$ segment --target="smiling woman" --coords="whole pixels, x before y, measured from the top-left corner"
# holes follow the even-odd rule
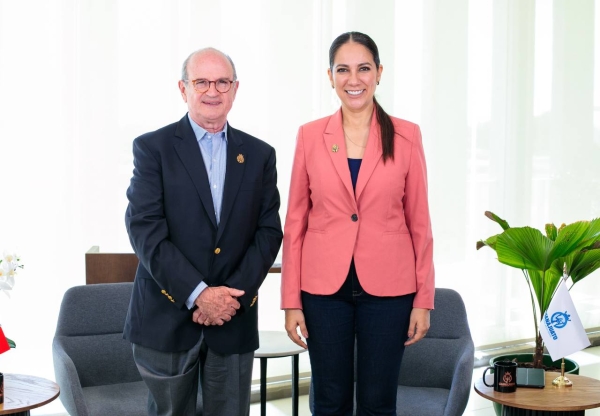
[[[315,413],[352,415],[353,381],[356,377],[356,403],[360,413],[391,414],[396,412],[396,390],[404,348],[421,340],[427,332],[434,303],[433,242],[429,215],[425,162],[419,127],[407,121],[390,117],[373,97],[382,72],[377,45],[369,36],[358,32],[348,32],[337,37],[330,46],[328,76],[341,101],[341,109],[333,115],[304,125],[299,130],[293,167],[284,237],[282,279],[282,308],[286,310],[286,329],[291,339],[304,349],[308,346],[311,365]],[[357,355],[355,369],[353,365],[355,339]],[[401,186],[389,186],[392,177]],[[327,260],[330,264],[326,270],[321,267]],[[297,334],[298,329],[306,342]]]

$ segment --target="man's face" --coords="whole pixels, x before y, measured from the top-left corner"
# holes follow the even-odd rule
[[[179,81],[179,87],[183,100],[187,103],[190,116],[196,123],[208,131],[216,131],[221,129],[224,125],[235,98],[239,82],[234,82],[230,90],[224,93],[217,91],[216,84],[211,82],[208,90],[199,94],[194,88],[192,80],[203,79],[210,81],[224,80],[233,81],[233,69],[228,59],[217,51],[206,51],[195,55],[189,60],[187,68],[188,76],[187,82]]]

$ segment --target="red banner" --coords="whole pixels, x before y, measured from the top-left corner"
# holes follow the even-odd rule
[[[5,352],[9,350],[11,348],[10,347],[6,338],[0,325],[0,354]]]

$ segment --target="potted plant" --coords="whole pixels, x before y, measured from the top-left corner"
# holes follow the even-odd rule
[[[589,221],[580,221],[567,225],[563,224],[558,228],[553,224],[546,224],[545,235],[537,229],[529,227],[511,228],[508,223],[491,212],[486,211],[485,216],[502,226],[503,232],[477,242],[477,249],[487,246],[496,251],[499,261],[509,266],[521,269],[530,292],[535,330],[535,349],[533,355],[533,368],[544,368],[544,343],[539,331],[538,324],[548,308],[557,287],[563,277],[563,268],[566,268],[566,273],[571,279],[572,283],[569,290],[578,282],[582,280],[600,267],[600,218]]]

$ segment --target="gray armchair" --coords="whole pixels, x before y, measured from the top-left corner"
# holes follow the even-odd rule
[[[129,283],[109,283],[72,287],[66,291],[60,309],[56,331],[53,342],[53,357],[56,380],[61,390],[60,398],[68,413],[73,416],[101,416],[112,415],[143,416],[147,415],[148,390],[141,378],[134,362],[130,343],[122,338],[122,334],[133,285]]]
[[[469,328],[464,304],[460,295],[455,290],[438,288],[435,294],[435,308],[431,313],[431,326],[425,338],[416,344],[405,349],[397,390],[397,416],[458,416],[463,414],[467,404],[471,388],[474,359],[474,347]],[[311,411],[313,410],[312,386],[311,386],[309,404]]]

